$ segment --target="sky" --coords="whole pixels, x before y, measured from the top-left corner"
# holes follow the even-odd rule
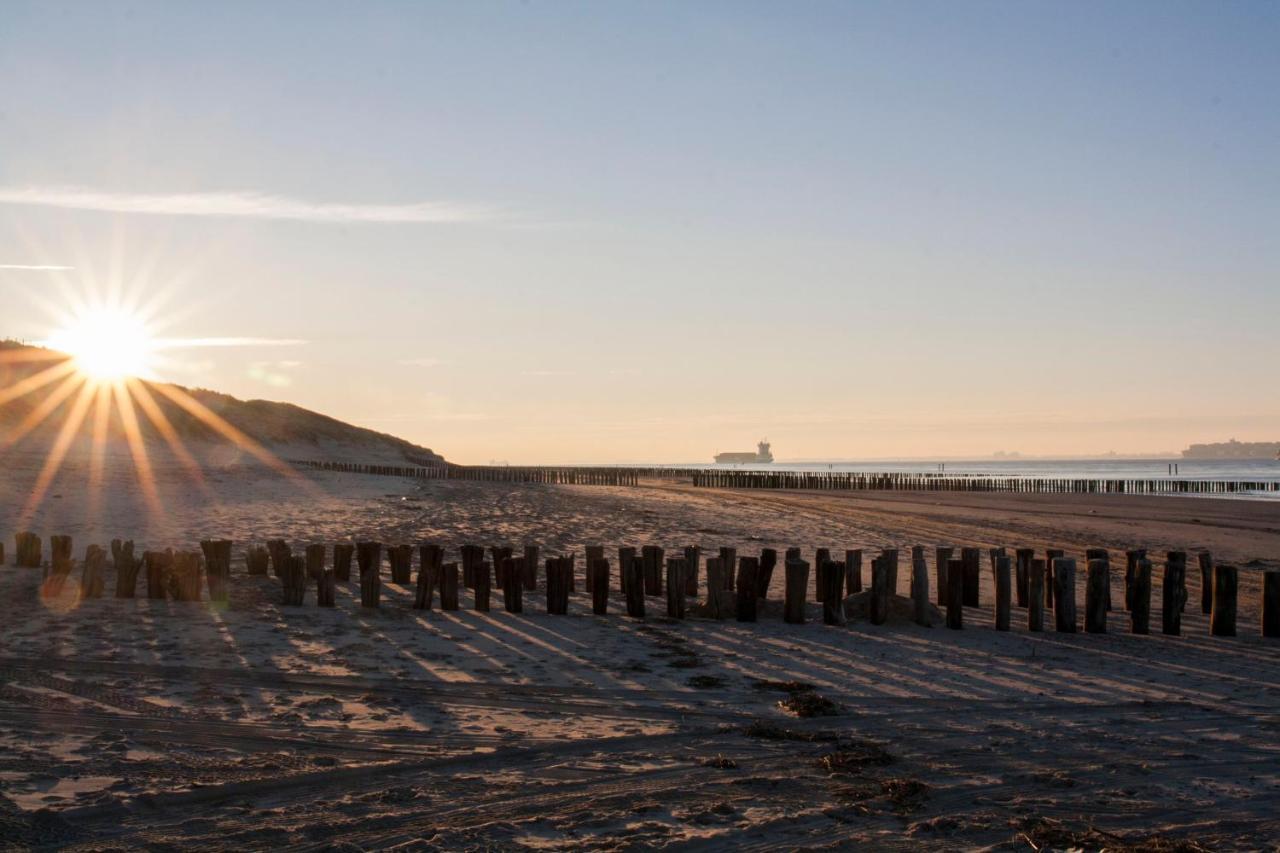
[[[151,334],[181,343],[154,367],[157,378],[253,398],[284,400],[418,442],[462,463],[702,462],[768,436],[779,459],[969,457],[1002,451],[1051,456],[1173,451],[1199,441],[1280,439],[1280,2],[925,2],[25,3],[6,0],[0,21],[0,337],[47,340],[71,305],[141,305]]]

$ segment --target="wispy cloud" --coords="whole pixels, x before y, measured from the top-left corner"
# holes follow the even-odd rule
[[[444,201],[424,201],[405,204],[357,204],[309,201],[253,191],[242,191],[152,194],[110,192],[78,187],[0,187],[0,204],[39,206],[81,210],[159,215],[249,218],[304,221],[322,223],[470,223],[494,221],[501,217],[493,209]]]
[[[75,269],[75,266],[53,265],[37,265],[15,264],[0,264],[0,270],[35,271],[71,271]]]

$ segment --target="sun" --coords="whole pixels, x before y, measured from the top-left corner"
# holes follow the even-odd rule
[[[44,343],[50,348],[61,351],[73,357],[77,371],[88,379],[98,382],[112,382],[131,377],[148,378],[152,373],[155,342],[145,323],[138,315],[119,308],[103,307],[82,310],[66,327],[53,333]]]

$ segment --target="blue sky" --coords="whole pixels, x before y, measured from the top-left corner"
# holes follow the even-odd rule
[[[156,322],[166,336],[272,338],[306,343],[206,349],[164,366],[170,380],[295,402],[425,443],[460,461],[696,460],[770,435],[781,457],[1076,453],[1177,449],[1194,440],[1280,437],[1275,320],[1280,303],[1280,3],[309,3],[102,3],[5,3],[0,12],[0,265],[73,265],[69,271],[0,270],[0,299],[14,307],[118,281],[124,291],[163,301]],[[52,320],[39,310],[6,310],[0,333],[39,339]]]

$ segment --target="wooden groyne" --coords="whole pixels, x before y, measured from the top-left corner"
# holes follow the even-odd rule
[[[649,466],[466,466],[449,463],[399,466],[375,464],[302,460],[292,463],[306,469],[420,479],[444,479],[491,482],[578,485],[635,486],[642,480],[683,480],[704,488],[834,491],[912,491],[991,492],[1037,494],[1236,495],[1280,493],[1280,480],[1206,480],[1171,478],[1046,478],[926,473],[877,473],[726,470]]]
[[[962,475],[883,473],[768,471],[727,471],[698,469],[689,472],[694,486],[711,488],[835,491],[913,491],[992,492],[1040,494],[1230,495],[1280,492],[1280,481],[1256,480],[1118,479],[1002,477],[983,475]]]
[[[233,572],[231,540],[203,540],[197,548],[144,550],[139,561],[132,542],[112,541],[115,598],[136,598],[139,568],[145,568],[146,598],[189,603],[206,599],[215,607],[231,606],[230,587],[237,582],[262,583],[268,554],[283,608],[304,607],[310,591],[317,607],[335,607],[337,585],[357,586],[361,608],[380,609],[384,582],[413,592],[413,610],[460,610],[462,589],[470,591],[472,610],[489,614],[496,594],[509,614],[524,614],[526,597],[541,589],[548,615],[566,615],[571,597],[581,589],[595,616],[608,615],[616,591],[628,617],[644,620],[649,605],[677,622],[688,616],[753,623],[769,613],[789,624],[804,624],[808,600],[822,604],[822,622],[837,627],[862,618],[878,626],[893,617],[927,627],[971,628],[986,610],[993,630],[1010,631],[1015,605],[1028,631],[1041,632],[1050,620],[1058,633],[1078,633],[1097,634],[1109,631],[1108,614],[1123,601],[1130,634],[1150,634],[1153,599],[1159,604],[1160,632],[1174,637],[1182,634],[1182,615],[1188,604],[1187,552],[1170,550],[1158,564],[1143,548],[1126,551],[1123,574],[1113,570],[1109,549],[1087,549],[1081,562],[1061,549],[1045,549],[1043,559],[1032,549],[987,548],[994,598],[982,600],[983,549],[935,547],[940,611],[931,605],[930,580],[925,547],[885,548],[869,561],[870,577],[864,576],[863,549],[814,548],[812,561],[803,560],[801,548],[787,548],[781,608],[766,609],[777,551],[767,547],[756,556],[727,547],[704,559],[699,547],[619,546],[615,571],[602,545],[588,545],[582,565],[574,553],[546,557],[539,573],[538,545],[526,545],[520,554],[511,545],[461,545],[459,561],[446,561],[447,550],[437,543],[384,543],[366,540],[295,545],[278,538],[243,548],[244,572]],[[14,560],[15,569],[43,569],[40,597],[52,599],[62,595],[73,572],[80,569],[79,602],[102,598],[106,591],[105,549],[89,544],[83,562],[73,560],[71,536],[51,536],[48,563],[41,536],[23,531],[14,537],[26,560]],[[1212,637],[1236,637],[1241,572],[1236,566],[1215,563],[1210,553],[1199,554],[1201,603]],[[1260,571],[1259,628],[1263,637],[1280,637],[1280,569]],[[898,592],[900,553],[910,553],[909,594]],[[1111,597],[1113,576],[1123,581],[1123,596]],[[357,556],[359,578],[350,577],[352,548]],[[1152,579],[1159,568],[1160,596],[1153,596]]]

